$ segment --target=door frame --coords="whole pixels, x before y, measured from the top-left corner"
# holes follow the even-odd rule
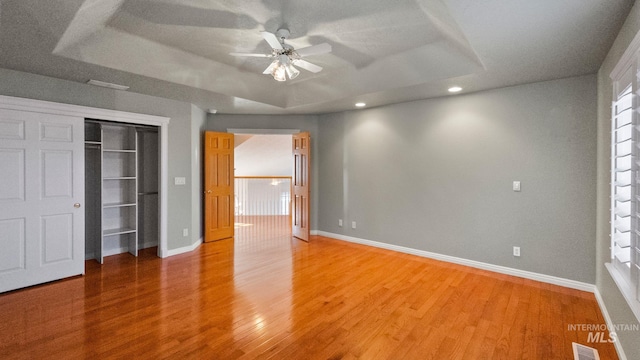
[[[157,126],[159,130],[160,165],[159,192],[159,200],[160,214],[158,256],[162,258],[169,256],[167,241],[167,226],[168,214],[167,210],[168,190],[168,126],[171,118],[158,116],[75,105],[0,95],[0,108],[48,114],[54,114],[97,119],[132,124]]]

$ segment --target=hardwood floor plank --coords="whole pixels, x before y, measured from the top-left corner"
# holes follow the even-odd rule
[[[86,262],[86,275],[0,295],[0,359],[77,358],[200,359],[556,359],[571,358],[571,342],[575,341],[598,348],[602,359],[617,359],[612,343],[587,344],[588,332],[568,329],[571,324],[604,324],[604,319],[592,294],[495,273],[316,236],[308,244],[291,238],[285,222],[274,222],[262,233],[258,219],[246,219],[258,223],[237,230],[237,239],[204,244],[193,252],[164,259],[156,258],[154,249],[143,250],[137,258],[125,254],[108,257],[102,266],[93,261]]]
[[[468,346],[464,350],[464,359],[480,359],[482,350],[483,344],[485,344],[484,340],[486,337],[488,329],[489,331],[490,322],[483,319],[480,319],[478,323],[470,337]]]

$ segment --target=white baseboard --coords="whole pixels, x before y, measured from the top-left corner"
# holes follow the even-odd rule
[[[194,250],[200,246],[203,242],[203,238],[200,238],[198,241],[188,246],[183,247],[175,249],[172,249],[168,250],[166,255],[167,257],[185,253],[190,252]]]
[[[610,330],[615,328],[607,309],[599,291],[596,286],[594,290],[594,294],[601,311],[605,319],[606,324]],[[620,360],[628,360],[621,345],[620,341],[616,341],[613,343],[617,353]]]
[[[310,235],[316,236],[314,235],[319,235],[319,231],[317,230],[310,230]]]
[[[354,243],[385,249],[414,255],[443,261],[485,270],[543,282],[593,293],[596,285],[543,274],[491,264],[462,258],[430,252],[396,245],[379,242],[326,232],[324,231],[318,231],[318,235]]]

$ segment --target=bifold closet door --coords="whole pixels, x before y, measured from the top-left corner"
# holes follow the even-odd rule
[[[0,293],[84,273],[84,165],[84,119],[72,117],[31,112],[0,109],[0,198]]]
[[[234,214],[235,210],[234,191],[234,135],[229,133],[205,132],[204,166],[205,176],[204,196],[205,234],[205,242],[220,240],[234,237]]]

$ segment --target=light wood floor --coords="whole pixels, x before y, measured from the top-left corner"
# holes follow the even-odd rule
[[[66,280],[0,295],[0,359],[146,358],[151,359],[356,359],[572,359],[571,342],[575,341],[596,347],[602,359],[616,359],[615,350],[610,343],[587,344],[587,332],[569,331],[568,324],[603,324],[603,318],[592,294],[522,279],[320,237],[313,237],[307,245],[274,228],[280,221],[275,222],[260,235],[259,224],[244,223],[237,230],[237,240],[203,244],[194,252],[165,259],[156,258],[154,249],[143,250],[138,259],[126,254],[109,257],[102,266],[93,261],[86,263],[86,276]]]

